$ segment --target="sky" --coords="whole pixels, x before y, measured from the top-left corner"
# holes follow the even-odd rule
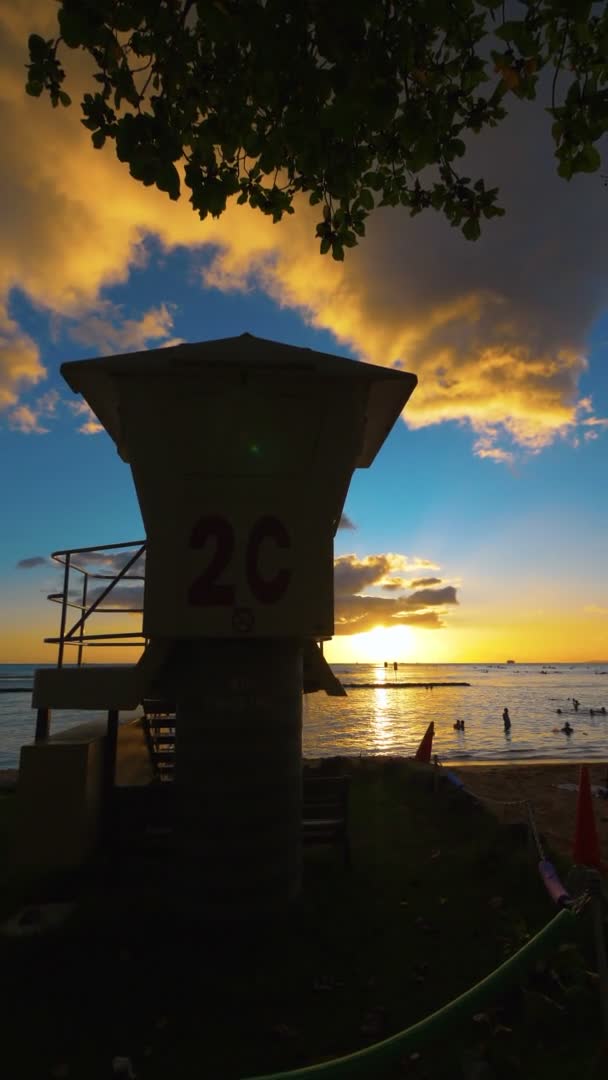
[[[184,197],[178,202],[133,180],[109,147],[96,152],[79,120],[79,107],[53,110],[47,100],[28,98],[23,89],[28,32],[54,36],[56,8],[52,0],[0,0],[0,122],[4,137],[0,171],[0,662],[54,662],[56,652],[42,640],[58,633],[59,608],[45,598],[60,587],[60,574],[49,559],[51,551],[141,539],[144,531],[129,467],[117,455],[115,445],[58,373],[63,361],[251,333],[256,336],[414,372],[419,384],[372,466],[354,473],[335,543],[335,636],[324,648],[329,661],[471,662],[600,660],[608,658],[608,502],[605,489],[608,430],[608,192],[597,173],[565,182],[556,176],[545,89],[535,106],[512,99],[507,122],[472,139],[466,156],[467,172],[499,185],[507,216],[485,223],[481,240],[472,244],[431,210],[412,220],[403,209],[379,209],[369,221],[366,239],[340,264],[319,255],[314,233],[316,210],[303,203],[278,226],[250,208],[231,206],[221,218],[201,223]],[[69,54],[66,63],[73,100],[87,80],[82,60]],[[127,660],[100,648],[90,658],[97,661]]]

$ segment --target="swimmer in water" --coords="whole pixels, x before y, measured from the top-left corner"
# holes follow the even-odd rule
[[[572,734],[574,729],[571,726],[568,721],[566,721],[564,727],[560,730],[568,736]]]
[[[511,722],[508,709],[506,706],[503,711],[502,717],[503,719],[505,733],[509,731],[511,727]]]

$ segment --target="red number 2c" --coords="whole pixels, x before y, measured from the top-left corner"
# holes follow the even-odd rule
[[[203,549],[209,540],[215,541],[215,547],[207,566],[191,585],[188,591],[188,601],[193,606],[233,606],[235,602],[235,588],[233,584],[218,581],[220,576],[228,567],[235,550],[235,539],[233,526],[227,519],[218,515],[205,515],[195,524],[190,537],[190,548]],[[292,571],[286,567],[280,568],[272,578],[261,576],[259,565],[261,547],[265,541],[270,540],[280,549],[287,550],[291,548],[290,536],[284,524],[276,516],[264,515],[255,522],[250,531],[245,549],[245,577],[252,594],[258,602],[266,604],[278,602],[286,592],[292,577]]]

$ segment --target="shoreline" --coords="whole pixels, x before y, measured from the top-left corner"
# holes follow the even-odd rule
[[[440,760],[439,765],[453,770],[483,767],[501,768],[538,767],[561,767],[574,768],[584,764],[590,767],[608,767],[608,753],[605,758],[580,758],[567,760],[558,758],[513,760],[497,759],[469,760],[463,761],[459,759],[453,760]]]
[[[527,824],[527,802],[531,807],[548,856],[560,856],[571,862],[575,830],[579,775],[580,765],[588,766],[591,785],[594,792],[593,805],[601,853],[604,859],[608,858],[608,799],[596,796],[598,789],[608,787],[608,764],[606,760],[553,760],[441,762],[437,772],[452,773],[462,782],[466,790],[504,824]],[[356,768],[360,757],[341,756],[329,760],[351,764]],[[305,759],[305,764],[321,765],[325,759]],[[391,755],[376,755],[378,761]]]
[[[529,761],[512,762],[443,762],[437,771],[451,772],[462,782],[467,790],[502,821],[514,823],[527,821],[526,803],[530,803],[540,833],[549,853],[560,855],[571,861],[575,827],[580,764],[587,765],[594,797],[593,806],[601,852],[604,859],[608,861],[608,798],[598,796],[599,789],[606,790],[608,786],[608,761]],[[371,755],[364,758],[343,755],[330,758],[302,758],[304,766],[322,767],[324,761],[341,762],[356,768],[359,762],[371,759]],[[15,791],[18,778],[18,769],[0,769],[0,793],[5,795]],[[376,755],[377,760],[389,760],[390,755]]]
[[[449,769],[464,783],[466,789],[503,821],[526,821],[525,802],[530,804],[544,843],[551,852],[571,861],[574,840],[580,764],[587,765],[594,797],[593,806],[600,847],[604,860],[608,852],[608,799],[597,795],[598,790],[608,788],[608,763],[599,761],[490,763],[486,764],[449,765]]]

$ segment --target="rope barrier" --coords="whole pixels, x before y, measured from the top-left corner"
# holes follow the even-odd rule
[[[527,800],[526,805],[526,809],[529,827],[533,840],[535,844],[539,860],[545,860],[545,855],[543,847],[541,843],[539,834],[531,803]]]
[[[456,777],[460,788],[473,798],[504,806],[525,805],[529,834],[535,847],[538,858],[538,870],[549,896],[562,909],[569,910],[578,916],[589,904],[591,908],[598,972],[601,1018],[604,1035],[608,1040],[608,962],[603,920],[602,907],[606,902],[602,892],[601,878],[597,871],[587,869],[585,885],[580,895],[573,898],[562,884],[555,868],[545,854],[531,802],[527,800],[507,801],[477,796]],[[446,774],[450,779],[452,774],[446,770]],[[435,765],[440,764],[435,757]]]
[[[470,790],[460,779],[456,777],[458,787],[472,798],[481,803],[486,802],[503,808],[512,807],[523,807],[530,836],[533,843],[538,861],[537,867],[542,881],[551,899],[560,907],[564,908],[573,906],[573,900],[560,880],[555,867],[547,858],[544,850],[531,802],[525,799],[509,800],[502,800],[487,796],[481,796]],[[451,780],[453,775],[450,770],[446,770],[446,776]],[[438,758],[435,762],[439,768]]]
[[[500,800],[478,795],[466,788],[459,778],[455,777],[457,787],[479,802],[487,801],[505,807],[524,807],[529,831],[538,859],[538,870],[550,896],[562,910],[540,931],[516,953],[473,987],[421,1021],[383,1041],[349,1055],[318,1064],[292,1070],[253,1077],[247,1080],[302,1080],[313,1077],[317,1080],[337,1080],[342,1077],[377,1077],[378,1066],[388,1065],[397,1058],[417,1050],[427,1042],[443,1036],[453,1026],[467,1019],[485,1003],[487,999],[516,980],[522,972],[552,947],[565,930],[572,927],[592,898],[588,889],[574,900],[562,885],[553,864],[546,858],[532,806],[528,799]]]

